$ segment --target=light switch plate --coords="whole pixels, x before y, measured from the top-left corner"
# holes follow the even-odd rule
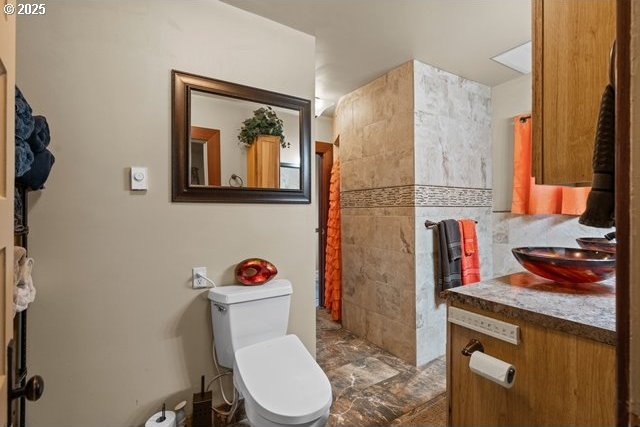
[[[198,289],[207,288],[211,287],[207,281],[201,277],[197,277],[197,274],[207,277],[207,267],[194,267],[192,270],[192,289]]]
[[[131,172],[130,176],[131,180],[131,190],[137,191],[144,190],[148,190],[148,172],[146,167],[131,167]]]
[[[465,310],[454,307],[449,307],[448,312],[448,321],[466,328],[497,338],[515,345],[519,345],[519,326],[515,325]]]

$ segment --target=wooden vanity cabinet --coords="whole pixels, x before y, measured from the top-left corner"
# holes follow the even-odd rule
[[[532,115],[533,161],[532,170],[538,184],[589,184],[592,178],[592,158],[597,118],[601,96],[609,79],[609,60],[611,48],[615,39],[615,0],[532,0],[533,85],[533,111]]]
[[[447,376],[449,407],[448,426],[542,426],[546,425],[567,426],[602,426],[615,424],[615,347],[610,345],[481,310],[453,301],[450,305],[520,326],[520,343],[515,345],[448,322]],[[470,371],[469,366],[469,357],[462,355],[461,351],[471,339],[477,339],[483,344],[485,353],[516,366],[516,376],[512,389],[506,389]]]

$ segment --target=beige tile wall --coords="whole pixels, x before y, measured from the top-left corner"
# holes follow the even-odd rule
[[[342,209],[343,255],[343,326],[402,358],[415,363],[416,352],[415,348],[415,274],[414,209],[410,207],[370,207]],[[336,109],[335,132],[340,136],[341,190],[346,191],[414,184],[413,153],[413,62],[408,62],[341,99]]]

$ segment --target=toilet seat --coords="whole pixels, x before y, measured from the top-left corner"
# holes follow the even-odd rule
[[[239,391],[247,398],[254,402],[256,410],[260,416],[275,423],[287,425],[307,423],[327,415],[332,402],[331,387],[325,374],[300,341],[295,335],[286,335],[241,348],[235,353],[234,382]]]

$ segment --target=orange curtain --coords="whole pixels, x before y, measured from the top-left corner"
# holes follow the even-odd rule
[[[331,316],[334,321],[340,320],[341,316],[341,234],[340,211],[340,175],[339,160],[335,160],[332,167],[329,192],[329,205],[327,225],[327,236],[325,266],[325,288],[324,303],[327,310],[331,312]]]
[[[554,214],[581,215],[586,208],[586,201],[591,187],[570,187],[550,185],[537,185],[532,175],[532,133],[531,118],[527,116],[516,116],[514,120],[514,163],[512,205],[511,213],[524,214]]]

